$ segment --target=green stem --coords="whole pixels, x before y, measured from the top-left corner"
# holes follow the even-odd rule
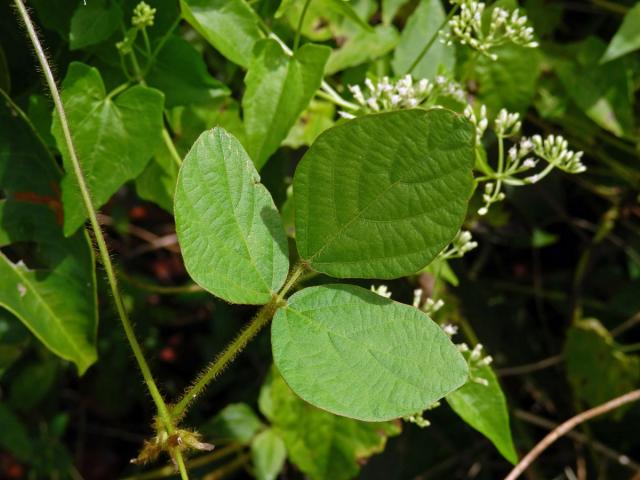
[[[179,169],[182,164],[182,159],[177,150],[173,141],[166,128],[163,128],[162,133],[164,143],[172,158],[175,162]]]
[[[177,464],[181,479],[184,480],[189,480],[188,473],[185,465],[184,458],[181,452],[178,450],[175,454],[175,459]]]
[[[131,82],[126,82],[116,87],[107,94],[106,100],[109,100],[116,96],[120,93],[125,90],[130,86]]]
[[[294,52],[298,50],[301,32],[303,25],[304,19],[306,15],[309,6],[312,0],[306,0],[301,13],[297,27],[296,32],[294,39],[294,46],[293,48]]]
[[[200,293],[205,291],[197,284],[192,284],[177,286],[164,286],[158,285],[139,279],[128,274],[120,269],[117,273],[120,278],[134,287],[148,292],[163,295],[185,294],[190,293]]]
[[[330,101],[337,105],[350,110],[356,111],[361,108],[357,105],[344,99],[334,90],[331,87],[326,81],[323,81],[321,85],[321,90],[316,91],[316,95],[320,97]]]
[[[407,72],[410,75],[423,58],[428,52],[432,46],[435,42],[438,36],[440,31],[446,26],[450,19],[454,16],[458,9],[460,5],[456,3],[452,8],[447,16],[442,23],[434,33],[423,49],[411,65]]]
[[[297,281],[305,269],[304,265],[297,265],[292,271],[287,281],[278,293],[273,296],[272,300],[261,308],[253,319],[227,347],[198,377],[171,409],[171,414],[174,419],[179,420],[184,416],[188,408],[198,395],[202,393],[211,381],[215,379],[226,366],[235,359],[235,358],[272,318],[277,309],[281,307],[285,296]]]
[[[143,27],[141,30],[145,47],[146,54],[148,59],[150,59],[151,55],[151,48],[149,39],[148,35],[146,31],[146,27]]]
[[[183,18],[179,15],[174,21],[167,31],[159,41],[153,51],[149,57],[143,73],[142,74],[143,77],[146,76],[153,65],[157,56],[171,36],[171,35],[182,19]]]
[[[591,0],[591,3],[602,8],[603,9],[621,15],[625,15],[629,10],[627,6],[617,4],[617,3],[606,0]]]
[[[102,231],[98,222],[91,198],[73,142],[67,118],[54,77],[43,49],[32,22],[22,0],[14,0],[16,6],[20,16],[26,27],[27,32],[45,76],[57,112],[72,165],[74,174],[80,190],[82,200],[88,215],[98,248],[101,260],[105,269],[118,314],[122,323],[126,336],[143,376],[145,382],[158,411],[159,415],[170,434],[173,429],[173,423],[167,407],[152,376],[151,372],[137,340],[130,322],[118,287],[117,280]]]

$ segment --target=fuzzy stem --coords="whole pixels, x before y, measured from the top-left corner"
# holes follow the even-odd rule
[[[159,416],[170,434],[173,430],[173,423],[167,407],[152,376],[151,372],[137,340],[130,322],[118,287],[117,280],[102,231],[98,222],[97,215],[92,203],[91,198],[73,142],[67,118],[55,80],[42,46],[28,12],[22,0],[14,0],[16,7],[25,26],[39,62],[41,66],[58,115],[76,180],[79,186],[83,203],[87,212],[97,245],[102,263],[105,269],[118,314],[122,323],[126,336],[137,362],[151,396],[157,408]]]
[[[456,3],[452,8],[447,16],[442,23],[434,33],[428,42],[420,53],[416,58],[407,71],[407,74],[411,74],[423,58],[428,52],[432,46],[435,42],[438,36],[440,31],[446,26],[450,19],[454,16],[458,9],[460,5]]]
[[[226,366],[232,362],[235,358],[272,318],[278,308],[282,306],[286,294],[294,285],[306,267],[302,265],[297,265],[292,271],[287,281],[278,293],[273,296],[272,300],[261,308],[253,319],[210,365],[206,367],[194,382],[171,409],[171,415],[177,421],[183,418],[190,405],[198,395],[202,393],[211,381],[215,379]]]

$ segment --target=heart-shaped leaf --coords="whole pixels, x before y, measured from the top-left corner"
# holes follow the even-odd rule
[[[289,297],[287,306],[277,311],[272,328],[272,345],[274,360],[284,379],[294,392],[311,404],[337,414],[368,421],[389,420],[421,411],[465,383],[468,372],[467,363],[442,329],[418,309],[389,300],[367,290],[351,285],[327,285],[305,289]]]
[[[296,172],[293,182],[297,247],[301,257],[315,270],[337,277],[394,278],[412,274],[423,268],[454,238],[463,221],[473,186],[472,169],[474,158],[472,143],[474,135],[473,127],[467,120],[445,109],[423,110],[416,109],[364,116],[328,130],[321,134],[305,155]]]
[[[114,99],[107,95],[99,70],[74,61],[70,66],[62,85],[62,97],[76,150],[95,208],[101,207],[126,182],[138,176],[143,170],[162,140],[162,129],[163,95],[159,91],[139,85],[132,87],[117,95]],[[87,217],[58,118],[54,116],[52,131],[63,157],[66,172],[61,185],[64,210],[64,231],[67,236],[74,233]]]
[[[201,134],[185,158],[179,174],[175,198],[176,229],[187,269],[194,280],[213,294],[233,303],[261,304],[268,303],[285,281],[289,266],[287,241],[279,214],[268,191],[260,182],[260,178],[251,160],[237,139],[219,127]]]

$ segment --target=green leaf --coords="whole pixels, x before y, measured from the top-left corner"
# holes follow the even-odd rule
[[[359,65],[376,59],[386,54],[392,50],[398,42],[399,36],[397,30],[392,26],[376,26],[372,32],[366,31],[362,31],[347,40],[340,48],[333,50],[325,68],[325,73],[328,75],[341,71],[347,68]]]
[[[49,358],[44,361],[29,364],[20,370],[18,374],[12,379],[8,403],[15,411],[21,411],[26,413],[42,402],[49,395],[51,390],[58,375],[58,364]]]
[[[97,355],[95,346],[97,321],[97,306],[94,258],[85,231],[79,232],[69,238],[63,237],[60,225],[61,213],[58,184],[61,174],[55,162],[27,120],[25,115],[3,93],[0,106],[0,184],[6,198],[0,202],[0,247],[11,246],[12,258],[0,251],[0,305],[10,311],[41,341],[52,351],[61,357],[74,362],[81,374],[95,361]]]
[[[601,64],[605,63],[625,55],[636,50],[640,49],[640,2],[637,2],[626,14],[620,27],[613,37],[600,61]]]
[[[17,318],[6,310],[0,309],[0,381],[8,369],[20,358],[29,344],[30,336],[28,331]]]
[[[400,434],[400,423],[392,422],[376,423],[364,422],[337,416],[308,404],[295,395],[278,374],[274,371],[264,385],[260,395],[261,405],[268,404],[272,406],[270,418],[273,430],[284,440],[290,460],[312,480],[349,480],[358,474],[361,463],[369,457],[384,450],[387,437]]]
[[[202,427],[202,431],[213,439],[218,442],[225,441],[232,441],[239,442],[243,444],[249,444],[256,434],[266,426],[264,425],[250,406],[244,403],[234,403],[228,405],[224,408],[212,419]]]
[[[564,351],[564,356],[566,360],[566,372],[577,398],[590,406],[594,407],[636,388],[640,383],[640,358],[636,356],[626,355],[614,341],[611,335],[598,320],[588,319],[580,322],[569,329]]]
[[[18,459],[24,461],[30,460],[34,454],[31,442],[26,429],[22,422],[17,417],[6,405],[0,403],[0,431],[3,433],[0,436],[0,445],[13,454]]]
[[[408,2],[408,0],[382,0],[382,19],[384,24],[390,24],[393,20],[396,14],[400,8]]]
[[[229,60],[245,68],[249,65],[254,45],[263,36],[259,28],[259,18],[245,0],[180,0],[181,9],[183,18],[216,49]]]
[[[122,11],[116,2],[101,0],[93,0],[85,4],[80,4],[73,14],[69,36],[69,45],[71,50],[77,50],[88,46],[97,44],[109,38],[118,28],[122,21]]]
[[[138,176],[143,170],[161,141],[162,127],[163,95],[159,91],[139,85],[131,87],[116,96],[115,100],[106,94],[104,84],[98,70],[80,63],[72,62],[62,85],[62,97],[77,154],[96,209],[104,205],[115,192],[126,182]],[[57,114],[53,120],[52,131],[62,155],[66,172],[61,185],[64,210],[64,231],[67,236],[75,232],[87,217]]]
[[[330,129],[321,134],[304,156],[296,171],[293,181],[297,244],[300,255],[313,269],[336,277],[395,278],[412,274],[425,267],[454,237],[462,224],[473,187],[472,168],[474,161],[473,143],[474,130],[467,120],[445,109],[422,110],[416,109],[364,116]]]
[[[155,203],[169,213],[173,213],[174,194],[176,186],[179,167],[165,145],[160,145],[153,158],[147,165],[142,173],[135,180],[136,191],[141,198]]]
[[[440,0],[422,0],[407,22],[394,53],[392,64],[394,72],[399,76],[409,73],[411,66],[433,36],[437,34],[446,16]],[[455,49],[436,40],[411,73],[416,78],[434,78],[442,66],[446,71],[453,72],[455,68]],[[446,32],[449,27],[445,27]]]
[[[499,383],[493,371],[486,365],[472,372],[474,376],[486,380],[488,385],[484,385],[470,381],[459,389],[449,394],[446,399],[453,410],[469,425],[489,438],[503,456],[510,462],[516,464],[518,457],[513,443],[509,421],[509,416],[505,398]]]
[[[228,96],[230,91],[224,84],[214,78],[208,73],[207,68],[201,54],[182,38],[175,36],[171,36],[160,51],[151,69],[146,77],[148,85],[164,92],[165,96],[165,103],[167,108],[194,103],[201,103],[218,98]]]
[[[251,444],[251,450],[255,475],[258,480],[275,480],[282,468],[286,459],[286,449],[283,439],[272,429],[267,429],[257,435],[253,440]]]
[[[316,100],[312,100],[307,108],[300,116],[285,139],[282,144],[295,149],[305,146],[310,146],[322,132],[334,125],[335,111],[335,106],[333,103]]]
[[[267,189],[263,186],[251,160],[237,139],[219,127],[201,134],[185,158],[179,174],[175,198],[176,229],[187,270],[195,281],[213,294],[233,303],[261,304],[268,303],[285,281],[289,267],[287,242],[279,214]]]
[[[327,8],[350,20],[366,31],[372,32],[373,28],[365,21],[361,18],[351,5],[348,0],[323,0],[323,2]]]
[[[330,52],[330,48],[311,44],[304,45],[292,56],[288,55],[274,39],[261,40],[256,46],[255,54],[245,77],[246,90],[242,100],[247,137],[246,142],[247,149],[258,170],[265,164],[268,159],[278,148],[299,116],[308,105],[321,83],[324,71],[324,67]]]
[[[524,112],[531,105],[536,92],[537,82],[541,72],[540,55],[536,50],[510,44],[492,50],[499,58],[495,61],[486,56],[479,56],[475,62],[475,74],[478,87],[478,99],[485,104],[490,111],[496,114],[500,109],[505,108],[512,112]]]
[[[634,119],[630,92],[632,88],[625,64],[623,60],[614,61],[600,66],[599,61],[605,50],[605,45],[599,38],[589,37],[585,40],[567,48],[567,58],[556,62],[556,70],[568,96],[588,117],[601,127],[618,136],[622,136],[633,129]]]
[[[416,308],[398,303],[356,286],[344,284],[309,287],[288,298],[287,306],[277,311],[272,326],[272,345],[274,360],[284,379],[294,392],[313,405],[336,414],[367,421],[381,421],[397,418],[423,410],[466,382],[468,372],[467,363],[441,328]]]

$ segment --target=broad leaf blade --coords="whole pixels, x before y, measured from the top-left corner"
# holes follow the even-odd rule
[[[621,348],[614,340],[610,333],[597,319],[586,319],[577,323],[569,329],[563,355],[566,359],[566,370],[567,376],[573,388],[575,396],[581,401],[592,407],[597,406],[638,387],[640,383],[640,357],[625,354]],[[621,416],[624,412],[618,411],[615,415]]]
[[[247,149],[258,170],[262,167],[283,141],[299,116],[308,105],[321,83],[325,65],[330,52],[330,48],[311,44],[304,45],[292,56],[288,55],[274,39],[268,39],[259,42],[256,46],[254,56],[245,78],[246,90],[242,100],[247,136]]]
[[[269,302],[273,294],[284,284],[288,270],[287,242],[279,214],[267,189],[263,186],[251,160],[237,139],[219,127],[202,133],[185,158],[179,174],[175,198],[176,229],[187,269],[194,280],[213,294],[233,303],[262,304]]]
[[[332,51],[325,70],[326,74],[332,74],[343,70],[347,68],[357,66],[367,62],[372,61],[386,54],[392,50],[398,42],[399,36],[395,27],[386,25],[378,25],[371,31],[361,31],[350,38],[339,48]]]
[[[38,338],[52,351],[61,357],[74,362],[81,374],[96,360],[97,303],[94,258],[85,232],[81,231],[69,238],[64,238],[61,227],[61,210],[58,187],[61,173],[39,137],[28,123],[24,114],[3,95],[0,104],[0,184],[6,199],[0,202],[0,247],[15,245],[11,259],[4,253],[0,253],[0,306],[9,310]],[[16,257],[27,262],[15,261]]]
[[[258,25],[260,20],[245,0],[181,0],[180,2],[183,18],[215,48],[224,56],[233,62],[246,68],[249,64],[252,56],[252,50],[256,41],[263,37]]]
[[[317,138],[297,168],[293,182],[297,244],[300,255],[315,270],[337,277],[394,278],[412,274],[425,267],[453,238],[458,231],[464,218],[473,186],[472,169],[474,158],[472,145],[473,129],[469,122],[454,113],[442,109],[432,110],[410,110],[365,116],[327,130]]]
[[[362,288],[351,285],[328,285],[304,289],[289,298],[287,306],[277,311],[272,328],[272,344],[274,360],[284,379],[294,392],[313,405],[337,414],[366,421],[381,421],[397,418],[423,410],[463,384],[467,379],[467,363],[441,328],[416,308],[394,302]]]
[[[162,92],[139,85],[129,88],[113,99],[106,95],[104,84],[98,70],[75,61],[70,66],[62,85],[62,96],[75,147],[95,208],[101,207],[126,182],[138,176],[143,170],[161,141],[163,101]],[[61,185],[64,210],[64,231],[67,236],[74,233],[87,217],[58,118],[54,116],[52,131],[63,157],[66,172]]]
[[[474,372],[474,376],[484,379],[488,382],[487,386],[471,381],[467,383],[459,389],[447,395],[446,399],[451,407],[464,421],[487,437],[507,460],[515,464],[518,460],[512,438],[506,401],[498,380],[490,367],[486,366]]]
[[[122,11],[117,3],[103,0],[96,0],[78,6],[71,19],[71,25],[69,35],[69,45],[71,50],[75,50],[99,43],[107,39],[115,32],[122,21]]]
[[[640,2],[637,2],[626,14],[620,27],[613,37],[599,63],[605,63],[625,55],[636,50],[640,49]]]
[[[228,87],[210,75],[201,54],[185,40],[176,36],[171,36],[158,54],[151,69],[146,77],[148,85],[164,92],[165,96],[165,103],[167,108],[195,103],[204,103],[213,99],[229,96],[230,91]]]
[[[251,450],[256,479],[258,480],[275,480],[282,469],[286,458],[286,449],[283,439],[272,429],[266,429],[257,435],[253,440],[251,444]]]
[[[419,4],[407,22],[406,26],[403,30],[398,44],[395,50],[392,64],[394,71],[398,76],[410,73],[416,78],[434,78],[441,67],[450,72],[455,69],[455,49],[438,41],[434,42],[427,53],[422,58],[413,70],[409,72],[414,62],[430,40],[439,30],[445,18],[445,13],[440,0],[423,0]],[[448,27],[444,27],[446,32]]]
[[[308,404],[293,393],[278,373],[274,369],[260,391],[260,406],[263,414],[269,417],[273,429],[285,442],[289,459],[312,480],[349,480],[358,474],[362,461],[375,454],[383,451],[388,437],[400,434],[400,422],[362,422],[348,418],[337,416]],[[265,411],[263,405],[269,404],[270,409]]]

